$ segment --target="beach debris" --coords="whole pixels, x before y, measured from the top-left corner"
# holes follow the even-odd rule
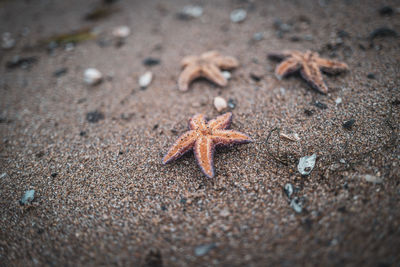
[[[102,73],[98,70],[94,68],[89,68],[84,71],[84,80],[86,84],[91,85],[96,85],[100,83],[102,81],[103,77]]]
[[[222,75],[222,70],[228,70],[233,69],[239,66],[239,62],[233,57],[227,56],[223,56],[217,51],[212,50],[204,53],[199,56],[187,56],[182,59],[181,64],[184,69],[181,73],[178,80],[178,84],[179,90],[183,91],[187,91],[191,82],[198,78],[203,77],[213,82],[222,87],[226,86],[228,82],[226,78]]]
[[[94,111],[88,112],[86,115],[86,120],[90,123],[95,123],[99,122],[99,121],[104,119],[105,117],[103,113],[96,110]]]
[[[193,5],[186,5],[188,6],[184,6],[182,11],[181,14],[185,16],[187,16],[193,18],[197,18],[202,16],[203,14],[203,8],[201,6]]]
[[[6,62],[6,68],[9,69],[14,69],[19,67],[23,69],[29,69],[32,65],[38,61],[38,58],[33,56],[31,57],[21,57],[18,55],[17,55],[13,57],[11,61]]]
[[[234,109],[236,106],[236,101],[234,99],[230,98],[228,101],[228,106],[230,109]]]
[[[56,77],[60,77],[64,75],[68,72],[68,69],[65,67],[61,67],[63,68],[60,68],[53,72],[53,76]]]
[[[209,244],[205,244],[197,246],[196,246],[194,251],[196,256],[202,256],[206,255],[209,251],[216,247],[216,245],[215,243],[211,243]]]
[[[226,109],[228,105],[227,106],[227,101],[223,98],[219,96],[218,96],[214,98],[214,107],[218,110],[216,111],[220,112],[225,109]]]
[[[232,76],[230,72],[228,71],[222,71],[222,74],[226,80],[227,80],[231,79],[231,75]]]
[[[309,175],[313,169],[315,165],[316,159],[316,154],[314,154],[310,156],[305,156],[301,158],[300,159],[298,165],[298,170],[301,174],[302,175]]]
[[[127,38],[130,34],[130,32],[131,32],[129,27],[125,25],[121,26],[119,26],[115,27],[112,31],[112,35],[116,38],[123,39]]]
[[[301,213],[303,208],[302,205],[303,204],[299,201],[298,197],[294,197],[290,202],[290,205],[296,213]]]
[[[145,72],[143,75],[142,74],[139,78],[139,84],[141,88],[142,89],[143,89],[147,88],[150,84],[153,78],[153,73],[150,71]]]
[[[255,41],[261,41],[264,37],[264,33],[262,32],[256,32],[258,33],[254,33],[252,39]]]
[[[43,40],[39,42],[47,45],[47,48],[51,51],[58,47],[60,45],[64,45],[70,43],[77,44],[77,43],[89,40],[95,39],[97,36],[93,31],[91,28],[85,27],[80,29],[65,33],[59,34]]]
[[[34,200],[35,190],[27,190],[24,194],[20,201],[19,201],[21,205],[29,204]]]
[[[142,61],[143,65],[151,67],[152,66],[153,66],[157,65],[161,63],[160,59],[151,57],[148,57],[146,58]]]
[[[383,179],[380,177],[368,174],[362,175],[362,177],[368,182],[376,184],[379,184],[383,182]]]
[[[339,97],[335,100],[336,105],[338,105],[342,103],[342,99],[343,98]]]
[[[11,49],[15,46],[16,42],[15,39],[12,38],[11,33],[7,32],[4,32],[2,35],[2,48],[5,49]]]
[[[343,125],[343,129],[344,128],[348,130],[350,130],[353,126],[355,122],[355,119],[351,119],[343,123],[342,127]]]
[[[394,37],[397,37],[398,35],[398,33],[394,30],[388,27],[381,27],[372,31],[369,36],[370,39],[373,40],[376,38]]]
[[[284,190],[284,191],[288,198],[290,199],[292,194],[293,194],[294,190],[292,184],[288,183],[286,185],[285,183]]]
[[[230,20],[235,23],[239,23],[245,20],[247,16],[247,14],[246,10],[242,9],[236,9],[232,11],[230,15]]]
[[[328,93],[328,88],[323,79],[321,71],[322,70],[327,73],[334,74],[347,71],[349,68],[346,63],[323,58],[316,52],[313,52],[309,50],[303,53],[295,50],[282,50],[284,51],[268,53],[269,58],[276,59],[283,61],[275,68],[275,75],[279,81],[290,73],[299,71],[303,79],[313,88],[323,94]]]
[[[287,134],[283,133],[279,133],[281,134],[279,135],[281,139],[284,139],[289,141],[296,142],[300,140],[300,138],[297,133]]]

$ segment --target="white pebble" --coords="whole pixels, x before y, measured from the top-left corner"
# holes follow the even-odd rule
[[[189,5],[184,7],[182,13],[188,16],[190,16],[196,18],[202,16],[203,12],[203,8],[200,6],[195,6]]]
[[[338,105],[342,103],[342,99],[343,98],[339,97],[335,100],[336,105]]]
[[[5,172],[0,175],[0,179],[7,177],[7,173]]]
[[[113,36],[117,38],[125,38],[129,36],[130,34],[130,28],[127,26],[117,26],[119,27],[115,27],[112,32]]]
[[[102,76],[101,72],[94,68],[89,68],[85,70],[84,75],[84,81],[89,85],[95,85],[101,82],[103,77]]]
[[[4,32],[2,36],[2,48],[5,49],[9,49],[13,48],[16,42],[15,39],[12,38],[10,33],[8,32]]]
[[[223,75],[225,79],[229,80],[231,77],[231,73],[228,71],[222,71],[222,75]]]
[[[247,12],[243,9],[236,9],[231,12],[230,17],[231,21],[237,23],[241,22],[245,20],[247,16]]]
[[[139,84],[141,88],[145,88],[151,83],[153,76],[152,72],[151,71],[147,71],[147,72],[140,76],[139,79]]]
[[[218,96],[214,98],[214,105],[218,112],[219,112],[227,108],[227,101],[223,98],[219,96]]]
[[[363,176],[366,181],[371,183],[378,184],[382,183],[383,181],[384,180],[380,177],[379,177],[372,175],[367,174]]]
[[[316,154],[314,154],[310,156],[305,156],[301,158],[300,159],[298,165],[298,171],[303,175],[309,175],[313,169],[315,165],[316,159]]]

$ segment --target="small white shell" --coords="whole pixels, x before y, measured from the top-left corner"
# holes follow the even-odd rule
[[[315,165],[316,159],[316,154],[314,154],[310,156],[305,156],[301,158],[300,159],[298,165],[298,171],[303,175],[309,175],[313,169]]]
[[[85,70],[84,75],[84,81],[89,85],[95,85],[101,82],[101,81],[103,77],[101,73],[101,72],[94,68],[89,68]]]
[[[189,5],[184,7],[182,13],[188,16],[190,16],[196,18],[202,16],[203,12],[203,8],[200,6],[195,6]]]
[[[147,71],[147,72],[140,76],[139,79],[139,84],[141,88],[146,88],[151,82],[153,78],[153,75],[151,71]]]
[[[125,38],[129,36],[130,34],[130,28],[127,26],[117,26],[119,27],[115,27],[112,32],[113,36],[117,38]]]
[[[243,9],[235,9],[237,10],[233,10],[230,15],[230,18],[232,22],[237,23],[241,22],[245,20],[247,16],[247,12]]]
[[[219,96],[218,96],[214,98],[214,105],[218,112],[220,112],[225,109],[227,108],[227,101],[223,98]]]
[[[229,80],[231,77],[231,73],[228,71],[222,71],[222,74],[226,80]]]

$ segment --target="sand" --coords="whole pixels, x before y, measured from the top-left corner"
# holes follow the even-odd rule
[[[111,5],[117,10],[108,17],[95,21],[84,21],[84,15],[97,6],[99,1],[19,1],[0,1],[0,33],[9,32],[18,41],[12,50],[0,49],[0,136],[0,198],[1,202],[0,261],[2,266],[88,266],[108,265],[131,266],[270,266],[278,265],[367,266],[399,266],[400,228],[399,128],[400,114],[399,71],[399,38],[391,36],[368,38],[373,30],[385,26],[400,33],[399,5],[397,1],[258,1],[193,1],[205,8],[202,17],[186,20],[177,15],[189,1],[118,1]],[[188,119],[196,113],[204,113],[209,119],[219,115],[212,103],[216,95],[235,102],[232,128],[253,137],[254,143],[218,149],[214,158],[216,176],[210,180],[202,174],[191,152],[168,166],[160,162],[171,144],[186,130]],[[273,71],[277,63],[267,58],[267,53],[279,49],[314,50],[324,57],[344,61],[350,66],[350,72],[336,76],[323,75],[330,93],[323,95],[310,88],[297,74],[279,81],[274,76]],[[178,92],[176,84],[183,56],[202,53],[213,49],[237,58],[241,65],[234,71],[227,87],[221,88],[205,80],[194,81],[187,93]],[[62,46],[50,52],[37,44],[40,40],[83,27],[95,27],[99,35],[96,39],[79,43],[69,52]],[[299,158],[317,154],[316,166],[309,176],[302,177],[296,168]],[[104,74],[103,83],[89,87],[83,80],[83,71],[91,66]],[[132,34],[119,47],[110,33],[118,25],[129,25]],[[7,68],[6,64],[16,56],[38,58],[27,68]],[[231,23],[229,13],[236,8],[247,9],[247,18],[241,23]],[[155,75],[152,83],[144,91],[138,86],[138,77],[149,70]],[[275,127],[285,134],[298,133],[299,142],[279,141],[277,130],[265,141]],[[19,201],[28,189],[35,189],[35,198],[31,204],[21,205]],[[162,63],[151,67],[141,64],[148,57],[158,58]],[[87,121],[87,112],[102,113],[97,122]],[[378,10],[386,5],[393,8],[393,14],[381,15]],[[292,184],[295,192],[289,197],[285,194],[284,185]],[[252,39],[256,32],[262,32],[264,38],[258,42]],[[66,67],[66,74],[55,77],[54,72]],[[296,212],[291,202],[301,204],[302,212]],[[355,124],[345,129],[342,124],[352,119]],[[258,82],[251,77],[251,73],[261,77]]]

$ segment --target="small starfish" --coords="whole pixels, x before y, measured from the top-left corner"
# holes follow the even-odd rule
[[[224,56],[220,55],[218,51],[209,51],[204,53],[199,56],[188,56],[184,57],[181,63],[183,70],[179,77],[178,86],[181,91],[187,91],[191,82],[199,77],[203,77],[208,79],[212,81],[218,85],[223,87],[227,85],[227,80],[222,74],[221,70],[227,70],[235,68],[239,66],[238,61],[233,57]]]
[[[189,120],[189,128],[190,130],[181,135],[173,145],[163,159],[163,163],[166,164],[180,157],[191,149],[193,149],[198,164],[205,175],[210,178],[214,177],[213,156],[215,147],[221,145],[227,145],[245,143],[251,142],[251,138],[246,135],[237,131],[226,129],[230,126],[232,119],[232,113],[228,112],[212,120],[207,123],[203,114],[196,115]]]
[[[270,53],[269,56],[270,58],[285,59],[276,67],[275,72],[276,77],[280,80],[285,76],[291,73],[295,72],[299,70],[302,77],[315,89],[324,94],[328,93],[328,88],[324,82],[320,69],[321,70],[326,73],[335,74],[348,70],[349,68],[347,64],[337,61],[325,59],[320,57],[318,53],[309,51],[309,50],[304,53],[298,51],[292,50],[283,50],[285,51],[274,53]]]

